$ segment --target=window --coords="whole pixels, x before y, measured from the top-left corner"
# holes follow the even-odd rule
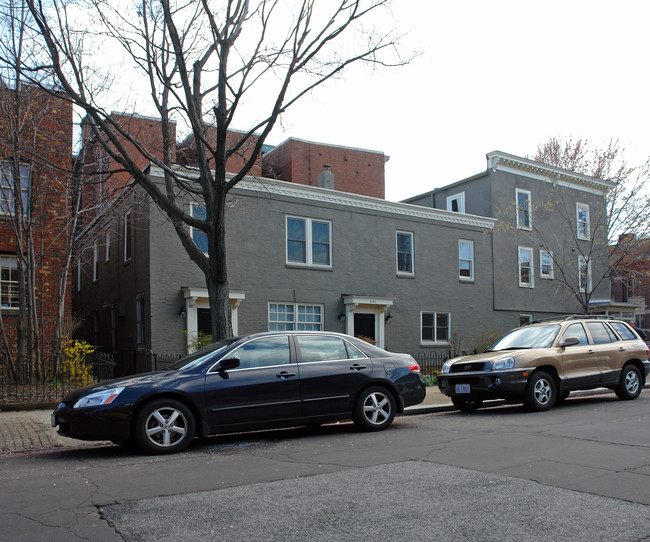
[[[580,203],[576,203],[577,238],[583,240],[589,240],[590,238],[589,210],[589,205]]]
[[[531,229],[531,195],[530,191],[516,189],[516,222],[517,228],[524,229]]]
[[[554,277],[553,259],[552,252],[540,250],[540,277],[544,279],[553,279]]]
[[[462,193],[457,194],[447,197],[447,210],[452,212],[465,213],[465,192],[460,192]]]
[[[0,162],[0,213],[14,215],[17,206],[22,202],[22,209],[24,213],[28,213],[29,205],[30,169],[28,164],[19,164],[20,180],[20,194],[19,198],[15,198],[15,190],[17,187],[14,182],[13,170],[14,164],[11,162]]]
[[[337,337],[301,336],[300,335],[295,337],[300,347],[301,359],[302,362],[332,361],[349,359],[345,341]]]
[[[534,320],[532,314],[520,314],[519,317],[519,325],[520,327],[530,323]]]
[[[397,263],[397,272],[400,274],[414,275],[413,256],[413,233],[409,232],[399,232],[398,230],[396,239]]]
[[[111,232],[109,228],[106,232],[105,237],[105,260],[106,262],[110,261],[111,255]]]
[[[331,225],[330,221],[324,221],[307,218],[287,217],[286,222],[287,246],[287,264],[294,264],[319,267],[331,267]]]
[[[473,245],[473,241],[467,240],[459,240],[459,276],[460,280],[470,281],[474,279],[474,264]]]
[[[534,288],[533,265],[533,250],[529,248],[518,247],[518,256],[519,278],[519,287]]]
[[[578,257],[578,272],[579,292],[587,293],[591,291],[591,261],[588,261],[584,256],[580,255]]]
[[[269,303],[269,331],[299,330],[314,331],[321,331],[323,328],[322,315],[322,305],[295,304],[285,303]]]
[[[633,340],[637,338],[635,334],[626,324],[618,322],[611,322],[610,324],[618,334],[622,340]]]
[[[450,313],[421,312],[421,344],[436,343],[448,343],[450,335]]]
[[[143,348],[145,345],[145,309],[144,296],[141,295],[136,298],[136,334],[137,344],[138,348]]]
[[[288,336],[272,336],[252,340],[238,348],[231,354],[241,361],[237,369],[253,369],[261,367],[265,367],[290,364],[290,355],[289,340]]]
[[[132,258],[133,230],[133,213],[130,211],[125,214],[124,227],[124,261],[126,262]]]
[[[17,256],[3,255],[0,258],[0,304],[2,308],[17,308],[19,305],[18,282]]]
[[[207,233],[199,229],[195,228],[191,228],[191,234],[192,238],[197,246],[204,254],[208,254],[208,238]],[[191,215],[195,218],[202,220],[205,220],[207,216],[206,213],[205,207],[192,204],[191,209]]]
[[[99,262],[99,241],[95,238],[93,245],[93,282],[96,282],[98,280]]]
[[[602,322],[587,322],[586,326],[592,338],[594,344],[605,344],[617,341],[618,340],[610,329]]]
[[[580,323],[576,323],[569,325],[566,329],[562,339],[564,340],[570,337],[577,337],[580,341],[575,346],[585,345],[589,344],[583,325]]]

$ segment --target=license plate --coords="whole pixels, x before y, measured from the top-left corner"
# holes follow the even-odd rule
[[[51,415],[51,426],[53,427],[57,427],[56,418],[53,412]]]
[[[456,384],[455,387],[455,393],[458,394],[466,394],[470,393],[470,385],[468,384]]]

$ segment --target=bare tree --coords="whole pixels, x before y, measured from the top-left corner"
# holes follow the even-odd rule
[[[205,274],[211,309],[213,338],[218,339],[231,335],[225,239],[225,217],[226,195],[252,170],[267,138],[282,113],[308,93],[353,64],[398,65],[405,63],[398,55],[394,33],[376,31],[377,15],[388,15],[389,0],[339,0],[335,2],[263,0],[185,0],[144,0],[132,4],[95,0],[77,2],[26,0],[50,52],[52,68],[71,100],[84,111],[98,141],[110,155],[145,190],[169,216],[187,253]],[[95,87],[93,66],[88,62],[82,47],[92,39],[102,39],[102,47],[113,50],[120,45],[138,83],[147,85],[150,102],[160,118],[162,152],[146,147],[107,112],[104,89]],[[196,152],[195,176],[174,166],[175,126],[186,126],[193,138]],[[164,170],[164,186],[156,185],[142,167],[142,157]],[[207,233],[208,251],[207,257],[192,240],[190,226]],[[187,203],[188,197],[205,208],[205,218],[193,216]],[[248,128],[233,139],[228,138],[230,129],[245,121]],[[228,172],[227,163],[234,156],[244,157],[236,172]]]
[[[71,153],[72,137],[72,106],[53,90],[49,73],[38,70],[39,46],[38,36],[29,26],[29,11],[25,2],[9,0],[0,4],[0,159],[0,230],[2,250],[16,256],[3,256],[3,267],[0,320],[0,347],[10,375],[15,381],[23,383],[56,373],[61,335],[70,316],[68,279],[72,250],[72,237],[76,215],[73,211]]]
[[[575,296],[585,313],[589,311],[593,292],[598,285],[611,278],[640,240],[646,239],[650,231],[650,195],[645,185],[649,177],[650,162],[643,167],[630,167],[623,156],[624,151],[616,141],[611,141],[603,148],[590,146],[586,140],[579,140],[551,138],[539,146],[533,160],[611,183],[603,205],[596,205],[582,211],[569,201],[568,191],[559,186],[554,189],[551,197],[546,201],[540,203],[532,210],[533,214],[552,217],[558,227],[565,226],[566,234],[561,242],[555,235],[552,239],[548,231],[536,227],[534,219],[531,235],[552,259],[557,281]],[[601,269],[602,273],[592,274],[591,269]]]

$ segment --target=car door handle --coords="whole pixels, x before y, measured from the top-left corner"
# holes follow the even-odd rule
[[[296,375],[296,373],[290,373],[286,371],[282,371],[282,372],[276,375],[277,378],[286,379],[297,376]]]
[[[621,351],[626,351],[626,348],[623,346],[622,346],[618,349]]]
[[[359,371],[367,368],[365,367],[367,366],[363,365],[355,364],[349,368],[352,370],[356,370]]]

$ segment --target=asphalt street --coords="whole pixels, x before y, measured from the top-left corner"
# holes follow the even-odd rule
[[[0,455],[0,533],[3,540],[20,541],[49,540],[138,541],[157,540],[287,540],[456,540],[604,540],[637,541],[650,540],[650,393],[646,390],[637,401],[618,401],[613,394],[576,398],[546,413],[529,413],[519,406],[506,405],[468,414],[446,411],[397,418],[392,428],[380,433],[359,433],[349,423],[327,425],[317,430],[295,429],[213,437],[194,443],[186,453],[166,457],[149,457],[113,446],[93,446]]]

